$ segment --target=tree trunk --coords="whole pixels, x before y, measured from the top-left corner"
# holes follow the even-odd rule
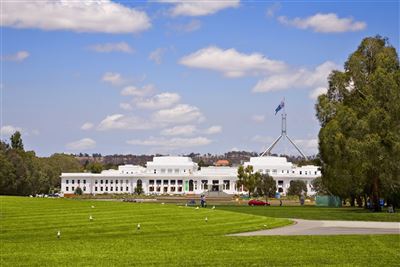
[[[375,212],[379,212],[382,210],[379,201],[380,197],[379,196],[379,177],[375,176],[374,176],[373,180],[372,189],[372,207]]]
[[[355,207],[355,199],[354,195],[351,195],[350,199],[350,203],[351,207]]]

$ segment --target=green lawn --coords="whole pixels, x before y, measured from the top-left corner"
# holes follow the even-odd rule
[[[277,218],[292,218],[318,220],[345,220],[368,221],[377,221],[400,222],[400,213],[395,213],[379,212],[381,213],[371,212],[362,208],[352,208],[348,207],[340,208],[331,208],[311,206],[284,206],[280,207],[275,206],[265,207],[260,206],[252,207],[244,205],[224,205],[217,208],[229,211]]]
[[[0,197],[1,205],[0,230],[1,258],[0,266],[181,266],[303,266],[307,265],[394,266],[400,262],[400,244],[398,235],[341,236],[253,237],[229,237],[224,234],[261,229],[266,224],[270,227],[289,224],[288,220],[221,210],[202,209],[196,210],[191,207],[181,207],[174,205],[148,204],[62,199],[42,199],[15,197]],[[61,230],[61,239],[57,241],[56,234],[57,230]],[[138,222],[142,227],[140,231],[135,229]],[[91,214],[95,218],[92,223],[88,219]]]

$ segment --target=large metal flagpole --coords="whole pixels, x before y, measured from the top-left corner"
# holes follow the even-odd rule
[[[281,117],[282,115],[281,124],[281,133],[279,137],[260,155],[260,157],[262,157],[266,155],[270,155],[271,153],[271,151],[275,146],[281,139],[286,137],[290,142],[302,156],[306,159],[308,159],[307,158],[303,152],[301,150],[290,138],[287,134],[286,121],[286,117],[287,115],[285,111],[285,106],[283,106],[283,111]]]

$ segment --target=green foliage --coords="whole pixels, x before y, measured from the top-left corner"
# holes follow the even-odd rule
[[[21,137],[21,133],[18,131],[17,131],[11,136],[10,141],[11,139],[11,146],[13,149],[17,149],[24,150],[23,142]]]
[[[312,182],[312,186],[315,192],[317,192],[317,194],[324,195],[331,195],[331,194],[328,189],[326,185],[324,183],[324,179],[323,181],[322,177],[316,177]]]
[[[249,197],[251,197],[251,193],[252,195],[259,184],[259,183],[261,175],[259,172],[254,172],[253,170],[253,166],[249,165],[245,168],[243,166],[239,166],[238,171],[238,178],[237,185],[238,187],[243,186],[249,193]]]
[[[83,193],[82,189],[78,186],[75,190],[74,193],[76,195],[82,195]]]
[[[260,178],[258,182],[257,189],[258,194],[264,196],[267,200],[268,198],[269,197],[274,197],[276,190],[277,192],[276,183],[275,181],[270,175],[266,174],[261,174]]]
[[[73,156],[62,154],[55,154],[50,157],[41,158],[36,156],[33,151],[24,151],[22,143],[16,132],[11,139],[11,142],[15,144],[11,146],[3,142],[0,142],[0,194],[5,195],[32,195],[40,193],[48,193],[56,188],[60,186],[60,176],[61,172],[73,172],[82,171],[80,164]]]
[[[89,162],[91,163],[87,164],[86,169],[87,170],[91,172],[92,173],[101,173],[103,169],[103,167],[102,163],[98,162]]]
[[[322,164],[323,184],[332,194],[345,198],[372,198],[375,210],[380,210],[378,202],[380,197],[384,197],[393,203],[400,191],[400,74],[399,61],[396,50],[388,44],[387,40],[378,36],[364,39],[356,51],[347,59],[344,72],[334,71],[329,77],[329,85],[328,92],[318,98],[318,102],[316,106],[317,116],[321,124],[321,129],[319,133],[319,147]]]
[[[300,180],[294,180],[290,181],[290,186],[288,189],[287,194],[291,196],[296,196],[301,197],[301,196],[306,194],[307,192],[307,185],[304,181]]]

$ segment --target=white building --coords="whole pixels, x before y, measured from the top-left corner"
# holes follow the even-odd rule
[[[61,192],[65,194],[73,194],[76,188],[80,187],[84,194],[104,194],[133,193],[136,187],[141,185],[145,194],[201,194],[211,192],[222,192],[228,194],[240,194],[246,192],[236,186],[237,178],[237,167],[204,167],[198,170],[198,165],[192,161],[190,157],[178,157],[164,156],[162,157],[154,157],[152,162],[147,162],[146,168],[140,166],[128,165],[119,166],[118,170],[107,170],[103,171],[99,174],[87,173],[62,173],[61,178]],[[310,166],[297,167],[288,161],[283,157],[277,157],[268,156],[264,157],[253,157],[243,165],[252,165],[255,171],[262,173],[268,173],[276,180],[278,191],[283,194],[285,194],[292,180],[302,180],[306,182],[308,187],[308,194],[314,194],[310,182],[321,174],[317,166],[308,165]]]

